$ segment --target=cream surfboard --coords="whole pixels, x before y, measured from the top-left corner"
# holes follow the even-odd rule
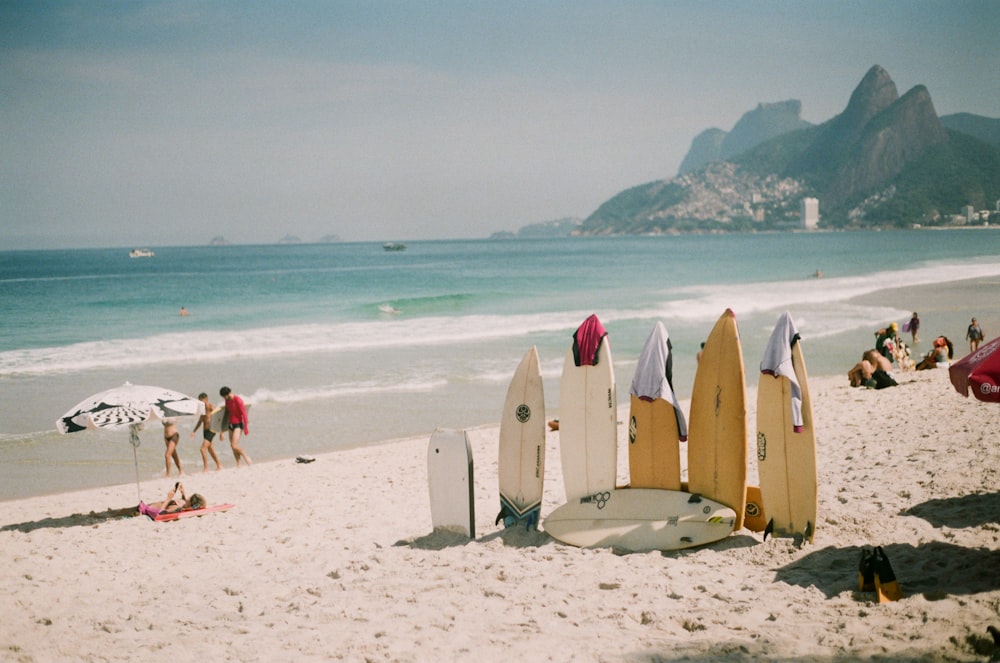
[[[609,490],[572,500],[556,509],[544,519],[544,528],[547,533],[564,543],[581,547],[612,547],[630,551],[675,550],[702,545],[723,539],[734,531],[736,512],[732,509],[702,496],[678,491],[651,489],[622,488]]]
[[[747,473],[747,441],[745,373],[739,334],[734,313],[728,308],[715,324],[706,341],[697,367],[692,394],[688,439],[688,482],[690,492],[704,495],[733,509],[737,514],[736,530],[742,526],[746,503]]]
[[[453,531],[475,539],[475,524],[473,462],[471,447],[466,432],[462,430],[438,429],[432,434],[428,447],[428,479],[433,530]]]
[[[630,410],[628,436],[630,483],[631,488],[657,488],[671,490],[681,490],[680,441],[686,439],[687,431],[683,415],[679,408],[671,384],[668,335],[662,323],[657,322],[640,354],[630,391]]]
[[[792,407],[793,386],[789,377],[761,374],[758,388],[756,449],[761,493],[767,520],[766,532],[776,536],[801,537],[811,543],[814,538],[817,515],[817,494],[818,486],[815,439],[811,401],[807,381],[808,377],[801,348],[801,340],[791,345],[791,361],[801,394],[801,429],[796,433]]]
[[[224,420],[226,410],[224,402],[222,405],[217,405],[211,416],[209,426],[210,430],[216,433],[221,433],[228,430],[228,422]],[[248,414],[251,406],[248,402],[244,404]]]
[[[559,424],[560,454],[567,501],[615,488],[617,472],[617,405],[610,344],[602,326],[595,316],[590,316],[577,331],[575,338],[584,340],[584,347],[580,352],[574,351],[578,343],[566,353],[560,385],[560,413]],[[581,365],[576,362],[578,353],[583,357]]]
[[[499,488],[501,507],[495,523],[503,522],[505,527],[523,524],[527,529],[537,529],[543,491],[546,441],[543,385],[536,346],[532,346],[519,363],[507,391],[500,424],[498,466]]]

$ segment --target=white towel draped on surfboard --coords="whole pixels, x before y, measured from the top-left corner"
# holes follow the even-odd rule
[[[670,355],[671,345],[667,331],[662,322],[657,321],[640,355],[631,385],[630,393],[640,398],[651,400],[662,399],[668,402],[674,407],[677,419],[679,437],[681,441],[686,441],[688,432],[685,418],[671,386],[672,374],[672,359]]]
[[[789,313],[785,311],[779,319],[766,346],[760,368],[761,373],[775,376],[789,378],[791,385],[791,401],[794,432],[801,432],[803,424],[802,409],[802,392],[795,373],[792,361],[792,346],[799,340],[799,335]]]

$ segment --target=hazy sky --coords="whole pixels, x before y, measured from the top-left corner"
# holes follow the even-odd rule
[[[216,234],[238,243],[268,243],[292,233],[308,242],[333,233],[347,241],[477,237],[563,216],[585,217],[619,190],[674,175],[694,136],[710,126],[730,130],[741,115],[761,102],[801,99],[804,119],[821,123],[841,111],[869,67],[882,64],[903,93],[916,84],[927,85],[939,115],[962,111],[1000,117],[1000,5],[995,1],[704,1],[368,2],[354,1],[57,2],[0,0],[0,248],[203,244]]]

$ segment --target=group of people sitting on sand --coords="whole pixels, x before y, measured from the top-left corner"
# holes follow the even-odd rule
[[[933,342],[931,350],[916,364],[911,357],[909,349],[899,336],[897,323],[893,322],[888,326],[875,332],[875,347],[864,352],[860,361],[847,373],[851,387],[865,387],[879,389],[898,385],[892,375],[893,364],[904,371],[913,369],[920,370],[948,366],[953,357],[953,343],[945,336],[938,336]],[[915,343],[917,339],[916,332],[920,320],[914,312],[913,318],[906,326],[913,335]]]

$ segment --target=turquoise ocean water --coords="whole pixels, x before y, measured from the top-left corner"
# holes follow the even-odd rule
[[[246,449],[257,462],[430,433],[437,427],[473,427],[497,422],[508,381],[525,350],[538,346],[550,415],[558,416],[559,374],[574,329],[593,312],[609,330],[621,403],[626,402],[636,358],[656,320],[666,325],[674,348],[674,387],[683,398],[691,393],[697,348],[725,307],[737,312],[749,382],[754,384],[761,353],[780,312],[790,311],[803,337],[811,375],[843,374],[872,342],[872,331],[892,321],[908,321],[914,301],[887,301],[876,294],[895,287],[938,289],[969,280],[995,290],[1000,278],[1000,232],[972,230],[691,236],[410,242],[406,251],[386,253],[378,243],[204,247],[154,247],[154,258],[133,259],[122,249],[0,252],[0,447],[0,500],[134,481],[133,457],[126,432],[55,433],[54,420],[84,397],[127,381],[173,388],[194,396],[205,390],[218,402],[218,388],[227,384],[253,405]],[[959,306],[933,308],[923,316],[926,332],[962,337],[969,312]],[[139,473],[145,479],[163,472],[162,434],[158,423],[142,433]],[[202,468],[197,441],[188,439],[193,421],[181,424],[181,454],[188,473]],[[216,444],[225,465],[234,465],[226,443]]]

